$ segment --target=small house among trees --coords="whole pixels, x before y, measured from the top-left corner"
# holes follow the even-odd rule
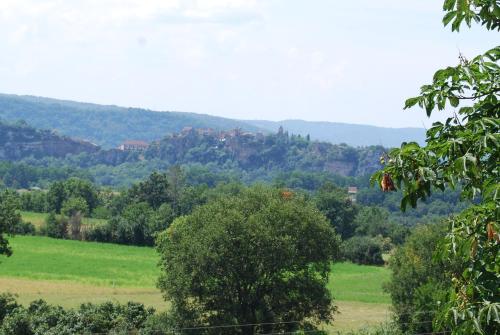
[[[140,151],[145,150],[150,146],[147,142],[135,140],[127,140],[119,146],[119,150],[126,151]]]
[[[356,196],[358,191],[357,187],[348,187],[348,194],[349,198],[353,203],[356,202]]]

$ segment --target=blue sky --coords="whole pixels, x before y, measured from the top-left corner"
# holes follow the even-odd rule
[[[327,0],[94,0],[0,0],[0,92],[35,95],[97,103],[202,113],[241,119],[300,119],[355,123],[394,127],[430,125],[421,110],[401,111],[405,98],[417,94],[419,87],[429,81],[437,68],[457,64],[458,51],[469,58],[496,45],[499,37],[478,27],[456,34],[441,26],[441,0],[365,0],[349,1]]]

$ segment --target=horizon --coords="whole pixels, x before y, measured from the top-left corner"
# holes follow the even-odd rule
[[[444,119],[446,112],[427,120],[425,112],[417,108],[403,112],[404,99],[417,95],[421,85],[429,83],[436,69],[456,64],[459,53],[471,57],[495,45],[495,32],[482,32],[477,26],[457,34],[442,26],[442,3],[430,0],[404,4],[396,0],[384,0],[376,3],[366,0],[354,3],[333,3],[322,0],[311,6],[299,1],[220,0],[204,1],[101,1],[98,8],[89,1],[70,3],[53,0],[5,1],[0,4],[0,38],[5,50],[0,57],[0,91],[10,94],[30,95],[99,104],[210,115],[239,120],[259,120],[280,121],[291,119],[364,125],[391,128],[426,128],[434,121]]]
[[[426,129],[423,127],[401,127],[379,126],[370,124],[329,121],[325,121],[317,120],[318,121],[303,119],[284,119],[280,120],[252,119],[241,119],[221,116],[203,113],[186,112],[174,110],[155,110],[142,107],[127,106],[112,104],[102,104],[90,102],[73,100],[55,98],[53,97],[38,96],[34,95],[14,94],[0,92],[0,96],[2,95],[20,97],[36,98],[67,102],[94,105],[104,107],[113,107],[127,109],[140,109],[146,112],[163,113],[182,113],[215,117],[245,122],[245,121],[252,122],[273,122],[277,123],[284,122],[290,122],[297,121],[309,123],[322,123],[344,125],[350,125],[372,127],[376,128],[399,129]]]

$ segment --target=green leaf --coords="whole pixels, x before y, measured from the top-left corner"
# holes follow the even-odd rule
[[[456,0],[445,0],[444,4],[443,5],[443,10],[450,10],[454,8],[455,6]]]
[[[457,107],[459,104],[459,99],[455,96],[450,96],[449,99],[450,105],[453,107]]]
[[[444,25],[445,26],[446,26],[450,23],[453,18],[455,18],[457,12],[455,11],[450,11],[444,16],[442,21]]]
[[[421,97],[413,97],[415,98],[410,98],[405,101],[405,105],[404,109],[407,109],[412,107],[418,103],[421,99]]]

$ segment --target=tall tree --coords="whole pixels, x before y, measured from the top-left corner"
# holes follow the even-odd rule
[[[185,183],[186,177],[184,172],[179,165],[174,165],[168,169],[167,174],[167,178],[169,185],[169,190],[170,198],[172,203],[171,205],[177,215],[180,215],[180,210],[179,205],[182,195],[182,193],[185,187]]]
[[[9,256],[13,253],[4,234],[8,234],[13,232],[15,226],[17,226],[21,221],[21,217],[19,211],[19,205],[18,201],[12,191],[7,190],[0,192],[0,255],[3,254]]]
[[[135,185],[130,189],[129,193],[129,197],[136,202],[147,202],[152,208],[157,209],[163,204],[171,201],[170,186],[167,175],[165,173],[153,172],[146,180],[139,183]]]
[[[348,196],[346,191],[336,187],[333,184],[327,183],[320,189],[315,198],[316,205],[325,216],[330,220],[331,224],[341,236],[343,239],[347,239],[353,236],[356,228],[354,224],[354,220],[357,214],[358,209]]]
[[[76,178],[69,178],[64,184],[66,198],[65,200],[72,198],[83,198],[87,204],[89,212],[92,212],[94,208],[96,208],[98,204],[98,196],[96,188],[90,181],[82,179]]]
[[[450,227],[440,255],[443,259],[461,259],[463,264],[458,267],[462,271],[451,271],[449,276],[453,283],[450,297],[436,323],[436,327],[448,327],[456,334],[500,334],[500,263],[499,254],[500,180],[499,176],[500,116],[499,94],[500,90],[500,45],[470,60],[460,54],[460,64],[437,71],[431,84],[422,86],[420,95],[406,100],[405,109],[418,105],[423,108],[429,116],[437,110],[442,111],[449,107],[456,110],[444,123],[436,122],[427,132],[426,146],[422,147],[415,143],[403,143],[400,148],[392,150],[383,160],[386,165],[383,170],[373,175],[373,181],[378,181],[384,191],[402,188],[403,194],[401,205],[403,210],[409,205],[416,207],[419,199],[426,199],[434,189],[454,188],[460,184],[463,198],[476,199],[477,204],[450,219]],[[464,22],[469,26],[475,21],[490,30],[500,31],[500,6],[498,0],[445,0],[444,5],[445,14],[443,21],[445,25],[451,24],[452,30],[458,31]]]
[[[66,199],[66,194],[65,190],[64,183],[63,181],[57,181],[52,184],[49,189],[47,196],[47,200],[48,206],[50,211],[53,211],[59,214],[61,210],[64,202]]]
[[[331,261],[334,257],[339,243],[334,231],[324,216],[309,202],[291,193],[263,187],[256,187],[243,191],[236,197],[224,196],[194,210],[192,214],[178,218],[158,239],[158,248],[161,258],[162,275],[158,284],[172,305],[172,311],[180,328],[195,325],[208,326],[204,329],[197,329],[195,334],[248,334],[292,331],[310,322],[330,322],[334,309],[330,293],[326,287]],[[221,325],[247,325],[231,327],[210,327]]]

